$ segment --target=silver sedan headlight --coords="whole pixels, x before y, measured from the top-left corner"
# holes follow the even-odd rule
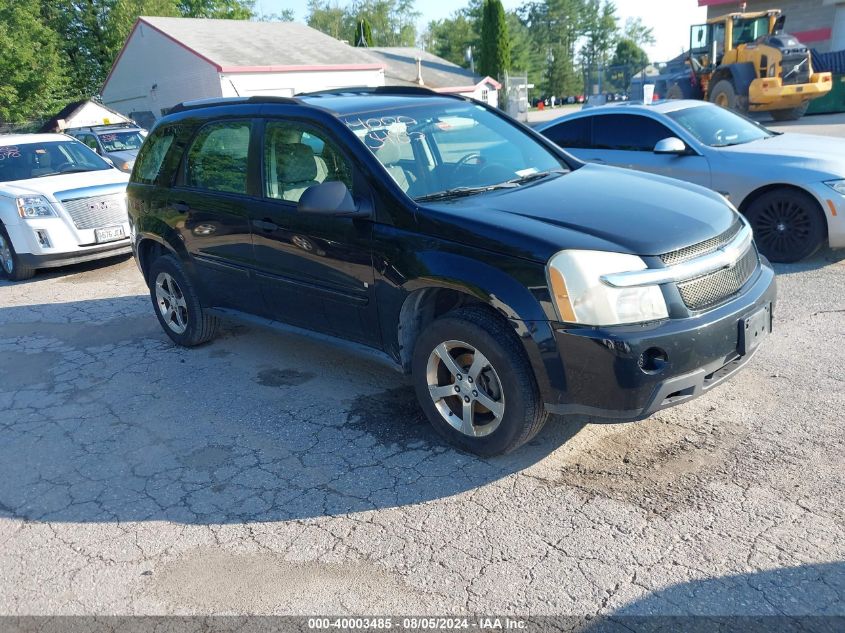
[[[638,323],[668,318],[668,310],[660,287],[655,285],[626,288],[614,288],[601,281],[602,275],[643,270],[647,268],[645,262],[637,256],[610,252],[579,250],[564,250],[552,257],[547,266],[547,275],[557,313],[560,321],[595,326],[602,326]]]
[[[824,183],[842,195],[845,195],[845,180],[834,180],[832,181],[827,181]]]

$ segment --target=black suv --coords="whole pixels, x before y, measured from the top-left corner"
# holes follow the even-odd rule
[[[422,409],[440,434],[466,449],[486,456],[514,449],[536,435],[550,413],[578,413],[602,418],[637,419],[697,396],[740,369],[770,330],[775,293],[774,271],[757,252],[747,222],[719,195],[691,184],[615,168],[580,163],[540,135],[485,104],[419,89],[384,88],[313,94],[292,98],[241,98],[183,104],[159,122],[141,149],[128,189],[130,223],[137,262],[149,286],[155,311],[166,333],[179,345],[196,346],[214,337],[219,315],[244,313],[325,333],[380,350],[412,377]]]

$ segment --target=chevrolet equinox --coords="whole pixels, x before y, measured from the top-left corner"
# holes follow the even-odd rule
[[[722,196],[692,184],[606,166],[583,164],[534,131],[483,104],[418,88],[355,88],[288,98],[258,97],[183,103],[159,121],[139,152],[128,189],[131,242],[163,330],[179,345],[196,346],[213,338],[221,315],[251,315],[316,331],[379,350],[411,376],[422,410],[441,435],[465,449],[485,456],[507,452],[533,438],[551,414],[580,414],[598,418],[636,420],[700,395],[741,369],[770,331],[776,293],[773,269],[757,251],[748,223]]]

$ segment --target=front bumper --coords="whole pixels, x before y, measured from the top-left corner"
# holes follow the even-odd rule
[[[108,243],[101,246],[82,249],[73,252],[42,254],[37,255],[26,253],[18,255],[22,263],[33,268],[50,268],[86,262],[104,258],[120,256],[133,253],[128,239]]]
[[[833,86],[831,72],[811,74],[809,83],[801,84],[782,84],[781,78],[759,78],[752,81],[749,87],[749,110],[754,111],[763,111],[787,109],[801,106],[804,102],[821,97],[830,92]]]
[[[740,322],[770,305],[772,313],[776,299],[776,283],[773,269],[764,261],[760,271],[738,297],[715,309],[691,318],[670,320],[653,325],[598,328],[578,327],[559,323],[552,326],[556,359],[547,354],[544,359],[550,384],[544,394],[546,410],[558,414],[580,414],[603,418],[633,420],[642,419],[663,408],[680,404],[698,396],[729,378],[747,363],[753,352],[740,355]],[[668,361],[657,371],[645,371],[640,365],[641,354],[655,348],[664,351]]]

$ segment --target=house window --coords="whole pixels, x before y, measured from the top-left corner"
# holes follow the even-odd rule
[[[489,98],[488,100],[489,93],[488,89],[484,88],[481,92],[481,101],[485,103],[489,103]]]

